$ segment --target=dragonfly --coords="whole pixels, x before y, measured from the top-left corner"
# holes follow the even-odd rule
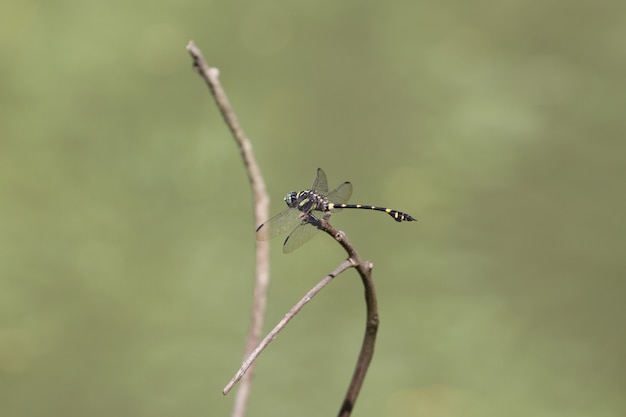
[[[351,183],[347,181],[330,191],[328,189],[326,173],[318,167],[316,177],[310,189],[297,192],[293,191],[287,194],[284,198],[287,208],[262,224],[256,229],[256,240],[267,240],[281,235],[291,230],[283,245],[284,254],[290,253],[310,240],[319,230],[319,220],[343,209],[365,209],[386,212],[397,222],[418,221],[408,214],[388,208],[370,205],[352,204],[346,204],[352,194],[353,188]]]

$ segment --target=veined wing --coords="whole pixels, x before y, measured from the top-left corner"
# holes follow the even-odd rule
[[[351,183],[346,181],[333,190],[328,193],[327,198],[331,203],[338,204],[343,204],[347,203],[352,194],[353,188]]]
[[[287,254],[292,252],[307,242],[319,232],[319,230],[316,226],[301,219],[300,221],[300,225],[294,229],[286,239],[283,245],[283,252]],[[315,218],[319,219],[325,214],[319,211],[314,211],[311,213]]]
[[[267,240],[285,233],[290,230],[296,227],[302,220],[300,217],[300,211],[295,208],[287,208],[287,209],[271,218],[265,222],[256,229],[256,236],[257,240]]]
[[[323,194],[325,194],[328,192],[328,188],[326,175],[322,169],[318,167],[316,177],[312,185],[311,189],[315,191],[317,191]]]

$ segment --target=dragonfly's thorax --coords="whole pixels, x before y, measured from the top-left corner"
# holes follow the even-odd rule
[[[319,194],[313,190],[304,190],[306,191],[295,192],[291,192],[285,196],[285,203],[291,208],[297,208],[300,212],[309,213],[315,210],[320,211],[327,211],[328,201],[323,195]]]

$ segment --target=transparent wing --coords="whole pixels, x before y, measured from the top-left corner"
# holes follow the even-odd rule
[[[327,197],[330,202],[336,204],[344,204],[348,201],[351,196],[353,189],[352,184],[346,181],[330,192],[328,193]]]
[[[256,231],[256,236],[257,240],[267,240],[280,235],[298,226],[302,221],[300,217],[300,211],[295,208],[287,208],[287,209],[271,218],[258,227]]]
[[[311,189],[319,192],[323,194],[325,194],[328,192],[328,188],[326,175],[322,169],[318,167],[317,172],[317,174],[312,186]]]
[[[292,231],[292,233],[288,236],[283,245],[283,252],[287,254],[292,252],[307,242],[319,232],[319,229],[315,226],[307,222],[301,220],[300,225]],[[319,219],[324,213],[317,211],[313,211],[312,215]]]

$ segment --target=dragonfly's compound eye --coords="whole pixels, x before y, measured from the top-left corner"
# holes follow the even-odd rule
[[[286,195],[284,199],[286,203],[289,207],[295,207],[297,203],[297,193],[295,192],[290,192],[290,193]]]

